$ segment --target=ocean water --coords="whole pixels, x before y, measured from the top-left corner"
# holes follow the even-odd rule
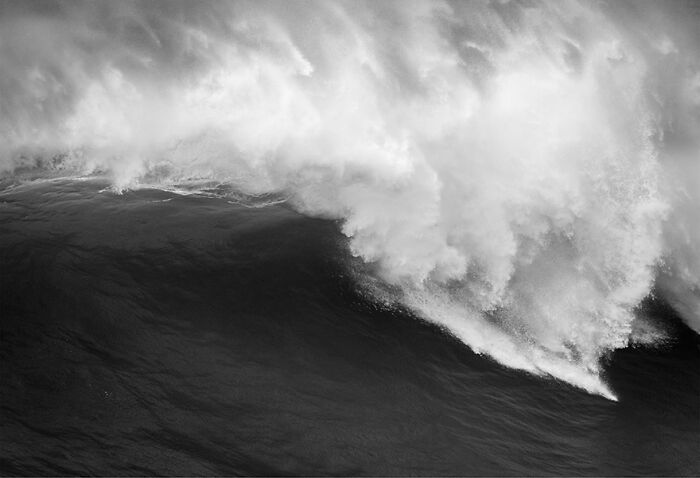
[[[11,475],[693,475],[700,474],[700,7],[694,1],[466,1],[354,1],[266,1],[0,2],[0,472]]]
[[[18,185],[0,192],[0,246],[2,253],[2,434],[2,472],[11,475],[259,475],[319,474],[364,475],[695,475],[700,467],[697,447],[700,436],[700,340],[668,308],[646,304],[650,316],[666,330],[666,339],[651,346],[631,346],[608,355],[602,372],[618,399],[617,403],[556,380],[512,370],[475,353],[450,334],[398,308],[382,307],[359,291],[349,271],[356,260],[347,253],[347,241],[333,221],[304,217],[281,203],[258,208],[260,199],[231,201],[221,197],[146,189],[119,195],[104,189],[109,183],[97,180],[55,180]]]

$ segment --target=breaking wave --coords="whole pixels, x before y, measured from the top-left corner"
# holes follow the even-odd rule
[[[614,399],[601,377],[601,361],[609,351],[627,346],[643,313],[638,306],[654,289],[698,332],[700,325],[700,15],[694,3],[484,1],[472,2],[148,2],[9,2],[0,4],[0,168],[6,178],[31,173],[70,175],[108,174],[116,191],[143,186],[194,189],[201,183],[221,185],[241,195],[285,200],[303,213],[340,220],[353,254],[368,264],[357,280],[379,299],[399,304],[444,327],[478,353],[483,353],[508,366],[554,377]]]

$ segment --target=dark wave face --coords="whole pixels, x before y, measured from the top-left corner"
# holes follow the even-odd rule
[[[697,337],[658,302],[646,302],[645,312],[668,338],[652,347],[628,347],[609,356],[603,372],[618,402],[586,393],[562,382],[513,371],[474,353],[449,334],[398,307],[380,306],[357,285],[357,275],[364,266],[348,254],[346,240],[333,221],[305,217],[268,197],[234,197],[219,190],[188,194],[149,189],[113,194],[105,181],[95,180],[36,181],[5,188],[0,197],[1,322],[2,421],[0,470],[5,474],[210,475],[256,474],[489,475],[687,475],[699,470],[697,445],[700,434],[700,354]]]

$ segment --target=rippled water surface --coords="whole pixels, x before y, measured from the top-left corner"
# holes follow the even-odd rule
[[[556,380],[509,369],[471,351],[463,343],[400,308],[381,306],[357,288],[346,243],[335,222],[304,217],[282,204],[261,205],[254,199],[234,201],[213,195],[186,195],[147,188],[114,195],[101,180],[53,180],[6,187],[0,194],[0,346],[1,381],[0,469],[4,474],[213,475],[223,474],[522,475],[630,474],[691,475],[700,471],[697,449],[700,438],[700,352],[698,338],[658,302],[646,302],[645,310],[667,337],[654,347],[627,347],[606,359],[605,379],[620,401],[611,401]]]

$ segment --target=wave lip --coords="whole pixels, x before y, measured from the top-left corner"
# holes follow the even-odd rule
[[[583,358],[572,343],[557,350],[548,349],[535,340],[518,334],[498,323],[497,314],[486,315],[440,290],[414,290],[401,294],[400,303],[416,312],[420,318],[444,328],[447,332],[470,347],[475,353],[488,356],[506,367],[524,371],[534,375],[551,377],[568,383],[591,394],[599,395],[609,400],[618,401],[617,397],[601,377],[599,355],[595,354]],[[383,300],[391,300],[385,293]],[[380,297],[383,292],[373,292]]]

